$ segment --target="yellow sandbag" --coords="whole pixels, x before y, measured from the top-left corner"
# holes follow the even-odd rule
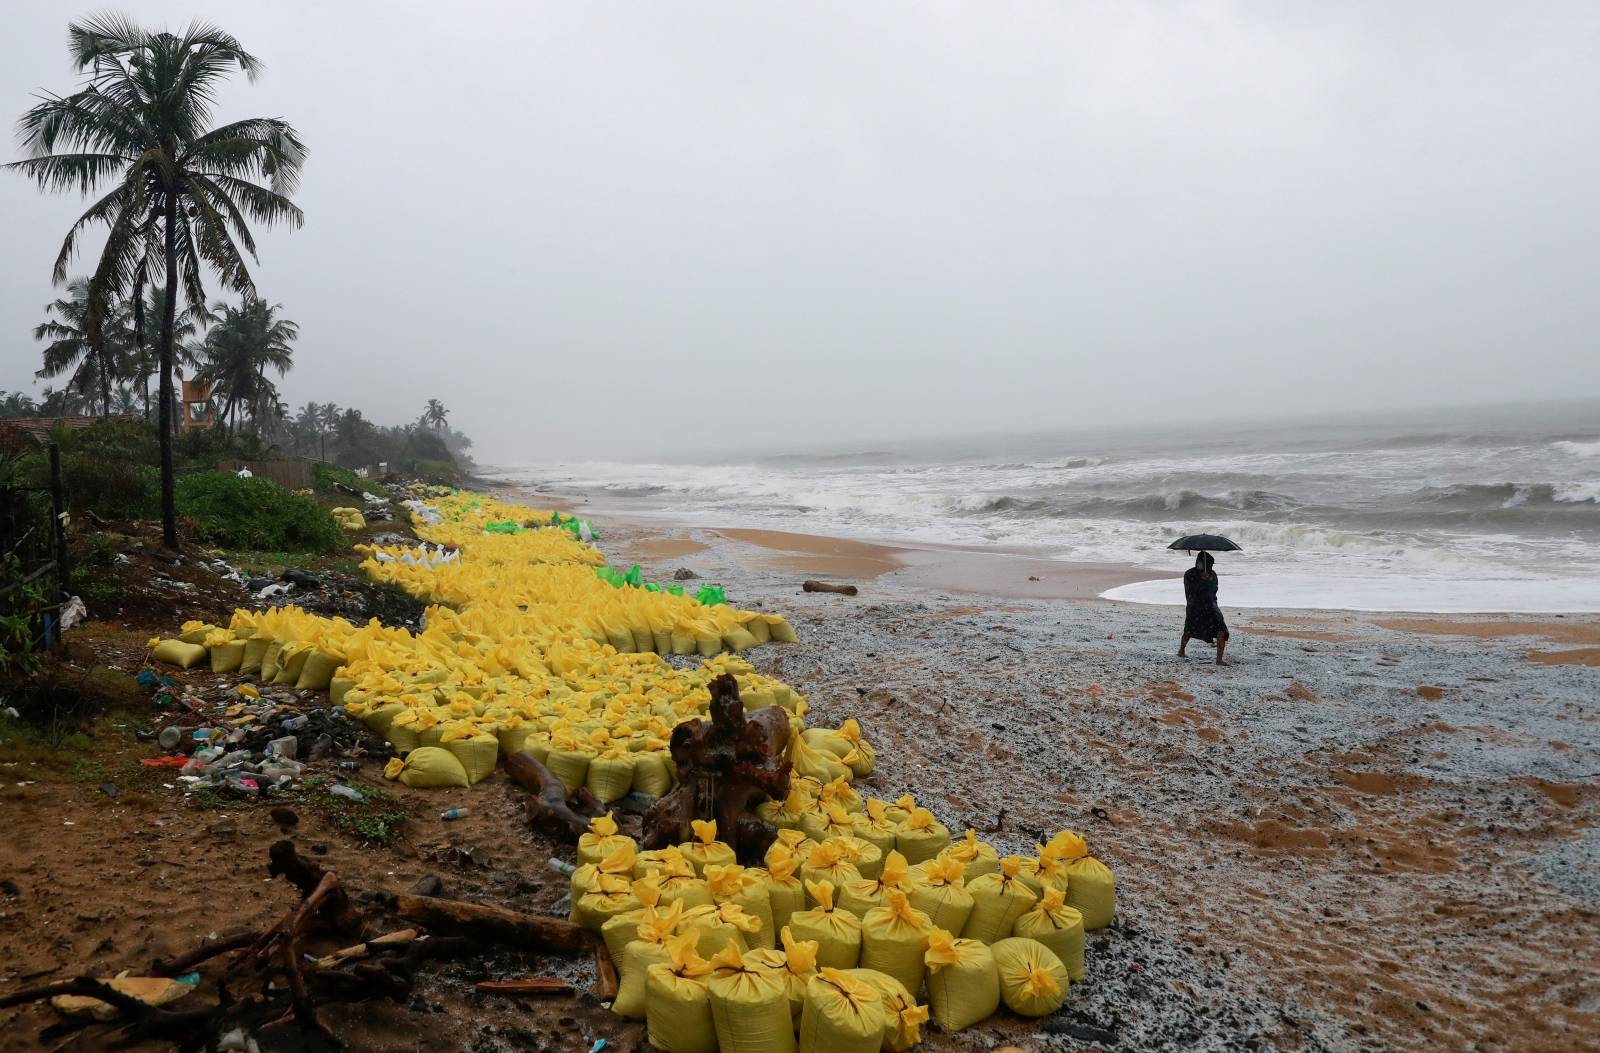
[[[886,905],[871,909],[862,921],[862,947],[859,964],[862,968],[873,969],[893,977],[911,991],[921,989],[925,966],[924,959],[932,926],[927,915],[911,906],[905,893],[896,887],[886,890]]]
[[[647,997],[646,993],[649,967],[661,963],[669,963],[669,956],[665,945],[634,940],[626,945],[618,965],[619,976],[618,993],[612,1003],[612,1012],[627,1019],[640,1020],[646,1019]]]
[[[627,878],[613,875],[601,875],[598,879],[595,888],[575,901],[571,910],[571,921],[583,928],[599,931],[607,920],[615,916],[639,908],[639,902],[632,890],[631,883]]]
[[[794,1053],[795,1037],[785,981],[770,969],[746,962],[742,952],[731,944],[711,960],[712,971],[706,983],[720,1053]]]
[[[954,932],[962,932],[972,913],[974,902],[972,895],[965,889],[962,863],[948,856],[942,855],[934,860],[928,861],[913,870],[910,897],[912,905],[927,914],[935,927]]]
[[[727,865],[737,862],[734,850],[728,845],[717,840],[717,825],[715,820],[691,820],[691,827],[696,839],[679,846],[680,850],[699,876],[703,876],[706,865]]]
[[[746,913],[738,904],[725,903],[717,905],[706,905],[685,910],[679,926],[680,931],[696,933],[697,953],[705,957],[713,956],[730,944],[738,946],[741,951],[749,949],[749,940],[757,935],[760,928],[759,919]]]
[[[791,1017],[797,1020],[802,1012],[806,987],[817,970],[816,959],[819,945],[816,941],[796,939],[790,927],[784,926],[780,932],[781,949],[766,949],[751,951],[747,960],[773,971],[785,984]]]
[[[598,888],[602,877],[629,879],[633,872],[634,854],[631,842],[618,846],[609,856],[597,863],[579,865],[569,878],[569,890],[575,921],[576,906],[582,897]]]
[[[593,752],[572,748],[559,748],[553,743],[544,763],[547,768],[563,785],[569,795],[586,784],[587,771]]]
[[[837,845],[842,859],[855,867],[860,877],[866,879],[875,879],[882,875],[884,857],[881,851],[869,842],[849,835],[836,835],[829,840]]]
[[[1081,982],[1085,975],[1084,953],[1085,931],[1082,914],[1075,908],[1065,905],[1063,891],[1055,888],[1046,888],[1038,904],[1018,919],[1014,927],[1014,936],[1034,939],[1054,952],[1065,968],[1071,982]]]
[[[230,640],[213,646],[209,648],[210,668],[213,673],[228,673],[237,671],[242,660],[246,645],[243,640]]]
[[[609,804],[625,796],[632,787],[634,775],[634,761],[631,753],[613,748],[602,752],[590,761],[587,769],[585,783],[589,789],[602,804]]]
[[[989,1017],[998,1009],[1001,999],[998,974],[994,956],[988,947],[979,941],[955,938],[947,930],[937,929],[930,934],[926,956],[927,980],[932,1015],[949,1031],[963,1030]]]
[[[397,712],[390,719],[385,735],[397,754],[404,756],[415,750],[421,746],[420,736],[415,720],[418,711],[401,706]]]
[[[524,721],[519,717],[514,716],[502,722],[495,730],[501,756],[508,757],[515,753],[523,751],[528,738],[537,732],[535,726]]]
[[[405,711],[405,707],[399,703],[387,702],[380,705],[369,707],[359,716],[363,723],[376,734],[382,736],[387,739],[391,724],[394,718]]]
[[[797,643],[797,637],[794,631],[787,621],[780,615],[762,615],[768,624],[771,639],[776,642],[783,643]]]
[[[768,866],[764,872],[764,883],[774,931],[780,932],[788,924],[792,914],[807,909],[808,903],[805,888],[798,876],[799,860],[791,853],[786,851],[769,858]]]
[[[185,643],[211,645],[207,643],[207,639],[217,633],[226,631],[217,626],[197,620],[192,620],[184,623],[180,628],[180,634],[175,638]]]
[[[664,795],[672,790],[673,780],[667,767],[664,755],[658,751],[648,751],[635,754],[631,789],[647,796],[656,797]]]
[[[756,807],[758,816],[781,830],[788,829],[801,829],[801,821],[811,810],[812,799],[804,790],[804,784],[792,778],[788,794],[780,801],[766,801]]]
[[[345,659],[343,655],[331,653],[315,648],[309,654],[301,667],[295,685],[297,690],[327,690],[335,673],[343,666]]]
[[[284,646],[280,652],[278,668],[272,682],[276,684],[285,684],[292,685],[297,682],[312,652],[311,646],[296,642]]]
[[[711,970],[710,964],[695,952],[695,934],[688,933],[673,940],[667,947],[669,960],[650,965],[646,971],[646,1015],[648,1040],[652,1046],[667,1053],[717,1053],[717,1037],[705,980]]]
[[[479,730],[473,725],[461,724],[446,729],[441,736],[440,745],[454,755],[461,763],[468,776],[469,784],[474,784],[492,773],[497,763],[499,746],[497,738],[493,735]]]
[[[852,817],[853,835],[874,845],[886,856],[891,851],[895,850],[897,824],[888,819],[886,802],[873,798],[866,801],[864,812],[857,813]]]
[[[163,977],[124,976],[103,981],[107,986],[150,1007],[160,1007],[182,998],[194,991],[196,984]],[[52,1008],[65,1015],[74,1016],[90,1016],[99,1021],[114,1020],[121,1011],[112,1005],[91,996],[75,995],[57,995],[50,999]]]
[[[809,890],[814,884],[825,884],[831,887],[835,899],[843,884],[847,881],[860,879],[861,875],[855,865],[844,859],[842,846],[836,840],[820,844],[813,848],[801,869],[801,878]]]
[[[796,939],[818,943],[817,960],[818,966],[844,969],[856,967],[859,961],[861,942],[861,920],[852,914],[833,908],[833,886],[824,882],[807,883],[808,894],[818,904],[815,908],[794,913],[790,919],[790,927]]]
[[[238,671],[242,673],[259,673],[262,667],[263,658],[271,642],[270,637],[258,637],[246,638],[245,648]]]
[[[1008,856],[1001,860],[1001,872],[980,876],[966,887],[975,902],[962,936],[990,944],[1009,937],[1017,920],[1032,907],[1036,900],[1035,894],[1018,878],[1022,862],[1020,857]]]
[[[339,706],[344,703],[350,691],[354,688],[355,680],[347,676],[335,675],[330,681],[328,687],[330,706]]]
[[[1067,971],[1053,951],[1035,940],[1015,937],[996,942],[991,948],[997,969],[1002,999],[1008,1008],[1022,1016],[1037,1017],[1049,1015],[1059,1009],[1066,999],[1069,983]]]
[[[1066,903],[1080,911],[1086,931],[1093,931],[1109,925],[1114,917],[1115,905],[1115,879],[1111,870],[1094,857],[1087,854],[1087,845],[1082,837],[1069,831],[1062,831],[1050,840],[1056,846],[1067,865],[1068,885],[1066,892]]]
[[[156,644],[151,651],[151,657],[155,660],[184,669],[189,669],[208,658],[207,648],[199,643],[188,644],[176,639],[167,639]]]
[[[271,638],[267,644],[261,658],[259,673],[261,682],[266,683],[273,683],[280,669],[279,659],[284,647],[283,642]]]
[[[948,829],[937,822],[932,813],[926,809],[920,807],[913,810],[896,835],[896,848],[913,864],[934,858],[949,845],[950,837]]]
[[[769,868],[775,854],[786,853],[794,856],[801,866],[805,864],[813,850],[817,847],[817,843],[806,837],[802,831],[795,829],[780,829],[774,842],[768,849],[764,859]]]
[[[993,846],[979,840],[974,830],[968,827],[962,839],[953,842],[939,855],[954,859],[962,864],[964,881],[968,883],[985,874],[999,872],[999,856]]]
[[[775,946],[776,930],[765,882],[738,864],[718,865],[713,864],[706,867],[705,880],[712,894],[714,904],[734,903],[747,914],[757,919],[761,927],[746,937],[746,945],[752,949],[771,948]]]
[[[876,988],[841,969],[821,968],[808,984],[799,1035],[799,1053],[878,1053],[882,1045],[885,1028],[885,1013],[881,996]]]
[[[847,910],[863,919],[870,910],[888,903],[887,893],[891,888],[908,894],[911,890],[908,865],[904,857],[897,852],[891,851],[881,867],[880,875],[876,878],[863,878],[845,881],[838,898],[840,909]]]
[[[921,1041],[921,1026],[930,1018],[927,1006],[918,1005],[915,999],[897,979],[869,968],[849,971],[855,976],[876,988],[882,997],[885,1014],[885,1030],[882,1048],[890,1053],[905,1053]]]
[[[613,812],[608,811],[605,815],[592,819],[587,832],[579,837],[577,853],[580,863],[598,863],[624,845],[636,851],[636,845],[632,838],[619,833]]]
[[[423,788],[442,787],[466,787],[470,785],[468,774],[458,758],[448,750],[437,747],[420,747],[411,751],[404,760],[396,758],[389,761],[384,774],[390,778],[396,778],[407,786]]]
[[[790,737],[789,757],[795,773],[816,779],[824,783],[840,778],[848,779],[853,778],[853,772],[837,758],[826,752],[818,750],[808,745],[800,735],[795,734]]]
[[[641,940],[663,944],[676,933],[683,908],[676,903],[671,909],[657,909],[659,892],[652,882],[637,879],[632,884],[635,897],[641,905],[638,909],[613,915],[601,924],[601,936],[621,979],[627,972],[625,949],[628,945]]]

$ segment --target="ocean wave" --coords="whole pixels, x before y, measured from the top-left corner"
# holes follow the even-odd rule
[[[1264,490],[1232,490],[1217,494],[1206,494],[1186,488],[1137,494],[1124,497],[1096,494],[1039,497],[1003,496],[968,499],[958,503],[955,510],[972,515],[1001,515],[1025,518],[1086,518],[1167,519],[1178,513],[1194,515],[1283,512],[1298,508],[1298,502],[1286,495]]]
[[[1588,458],[1600,456],[1600,439],[1588,442],[1584,442],[1565,440],[1557,441],[1552,444],[1553,448],[1567,455],[1582,458]]]
[[[1452,486],[1431,488],[1418,492],[1415,496],[1417,503],[1424,506],[1443,506],[1464,511],[1487,510],[1535,509],[1563,504],[1600,503],[1600,481],[1558,483],[1520,483],[1516,482],[1460,484]]]

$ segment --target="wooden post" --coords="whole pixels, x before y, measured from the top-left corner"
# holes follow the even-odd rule
[[[69,572],[64,517],[65,509],[59,445],[52,440],[48,445],[51,476],[52,523],[59,595],[55,598],[58,603],[64,601],[69,594]]]

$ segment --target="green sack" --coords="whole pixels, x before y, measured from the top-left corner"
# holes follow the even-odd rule
[[[625,585],[636,588],[640,587],[643,583],[643,574],[639,565],[635,563],[630,567],[629,571],[622,575],[622,581]]]
[[[694,597],[696,601],[705,606],[720,605],[725,605],[726,601],[723,588],[717,585],[707,585],[700,588]]]

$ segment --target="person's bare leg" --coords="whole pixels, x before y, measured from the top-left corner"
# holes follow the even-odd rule
[[[1223,633],[1218,635],[1216,643],[1216,665],[1221,666],[1227,665],[1224,659],[1224,653],[1229,637],[1227,633]]]
[[[1179,658],[1186,657],[1186,647],[1191,637],[1186,631],[1182,636],[1178,653]]]

